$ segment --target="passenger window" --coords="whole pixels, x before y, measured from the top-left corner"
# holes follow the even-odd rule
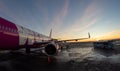
[[[14,30],[15,33],[17,33],[17,30]]]
[[[4,26],[2,26],[2,29],[4,29]]]
[[[14,29],[12,31],[14,34]]]
[[[11,31],[11,28],[9,28],[9,31]]]
[[[15,33],[15,30],[12,31]]]
[[[11,30],[9,27],[9,32]]]
[[[6,29],[7,31],[7,26]]]
[[[11,27],[10,30],[11,32]]]
[[[12,32],[12,29],[10,27],[10,32]]]
[[[13,32],[13,29],[9,30],[12,32]]]

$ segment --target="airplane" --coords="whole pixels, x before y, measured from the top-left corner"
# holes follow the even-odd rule
[[[101,40],[93,42],[94,48],[98,48],[109,49],[114,49],[115,44],[116,45],[115,41],[116,42],[120,41],[120,39],[118,38],[116,39],[111,39]]]
[[[38,33],[22,26],[16,24],[5,19],[1,17],[0,18],[0,50],[16,50],[20,49],[25,48],[25,52],[28,53],[30,53],[30,49],[33,48],[39,48],[44,47],[45,54],[47,54],[49,56],[53,56],[57,55],[59,48],[60,50],[60,46],[57,42],[67,41],[71,41],[75,40],[75,41],[79,40],[88,39],[90,38],[90,33],[88,33],[88,38],[84,38],[74,39],[67,40],[53,41],[55,40],[51,37],[52,33],[52,29],[50,32],[50,35],[48,36]]]

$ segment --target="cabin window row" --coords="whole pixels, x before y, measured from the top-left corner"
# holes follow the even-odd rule
[[[0,25],[0,29],[7,31],[8,31],[16,33],[18,31],[9,27],[3,26],[5,25]]]

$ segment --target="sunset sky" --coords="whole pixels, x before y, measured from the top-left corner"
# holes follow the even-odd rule
[[[53,33],[53,38],[64,39],[79,38],[83,37],[87,37],[87,33],[90,32],[91,34],[91,38],[93,38],[97,40],[105,38],[120,38],[120,0],[0,0],[0,17],[2,17],[9,20],[10,21],[23,26],[40,33],[47,35],[49,35],[50,30],[52,27]]]

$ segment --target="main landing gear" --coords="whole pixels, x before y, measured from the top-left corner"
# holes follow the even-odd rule
[[[28,54],[30,54],[31,51],[30,48],[26,48],[25,52]]]

